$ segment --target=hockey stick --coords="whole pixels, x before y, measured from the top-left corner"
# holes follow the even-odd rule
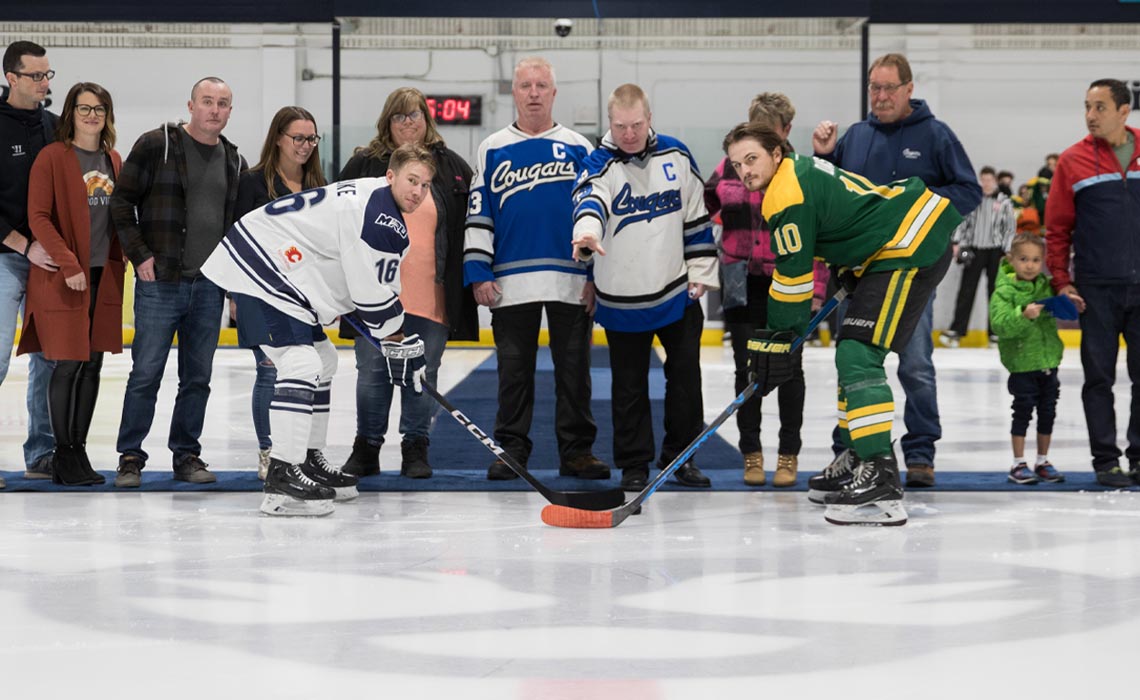
[[[523,468],[489,436],[426,381],[421,381],[421,388],[443,407],[452,417],[492,453],[548,500],[552,504],[562,507],[592,511],[607,510],[617,507],[625,501],[625,493],[620,489],[613,489],[594,491],[561,492],[548,488]],[[355,317],[347,314],[341,316],[378,350],[382,352],[381,345]]]
[[[615,509],[605,510],[588,510],[556,505],[548,505],[541,511],[541,520],[548,525],[565,528],[614,528],[640,509],[640,505],[652,495],[680,466],[686,462],[721,425],[759,390],[758,382],[751,382],[699,435],[632,500]],[[849,294],[842,286],[837,293],[823,305],[807,325],[803,336],[796,338],[791,347],[792,353],[803,344],[804,340],[838,305]]]

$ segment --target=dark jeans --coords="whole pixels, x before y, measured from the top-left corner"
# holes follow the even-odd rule
[[[590,342],[593,323],[584,306],[557,302],[537,302],[492,310],[492,326],[498,361],[498,409],[493,436],[507,452],[525,467],[534,444],[529,438],[535,395],[534,377],[542,312],[546,311],[555,382],[555,428],[560,458],[564,461],[591,452],[597,430],[591,411]]]
[[[256,362],[256,374],[251,401],[251,405],[254,427],[258,441],[259,449],[267,449],[272,446],[270,425],[269,408],[273,397],[277,374],[275,365],[271,361],[259,347],[253,347],[252,351]]]
[[[223,292],[204,276],[175,283],[138,281],[135,287],[134,312],[135,335],[131,346],[132,366],[127,383],[117,447],[118,453],[148,459],[142,445],[153,423],[157,396],[176,332],[178,336],[178,368],[179,384],[171,419],[168,446],[177,462],[189,455],[201,455],[200,439],[210,390],[212,363],[217,344],[223,305]]]
[[[1043,435],[1052,435],[1059,393],[1059,377],[1056,369],[1011,373],[1007,383],[1008,390],[1013,397],[1011,435],[1025,437],[1027,433],[1030,420],[1035,409],[1037,413],[1036,433]]]
[[[969,264],[964,266],[956,301],[954,317],[949,329],[961,336],[967,334],[970,315],[975,300],[978,283],[983,272],[987,275],[987,309],[988,299],[992,297],[1001,260],[1004,254],[1000,248],[986,248],[984,249],[973,249],[975,256]],[[992,334],[987,313],[987,331]]]
[[[660,464],[669,464],[702,431],[703,409],[700,364],[700,341],[704,318],[700,305],[692,302],[680,320],[657,330],[631,333],[606,330],[612,373],[612,409],[614,433],[614,463],[617,468],[644,467],[653,462],[655,451],[649,391],[649,373],[653,338],[658,337],[665,351],[665,434],[662,445]]]
[[[382,443],[388,430],[390,409],[397,387],[393,385],[389,376],[387,364],[382,355],[366,338],[356,337],[355,352],[357,372],[356,397],[357,419],[356,435],[363,437],[374,445]],[[438,406],[437,401],[425,392],[416,393],[413,388],[399,387],[401,412],[399,429],[403,439],[428,438]],[[423,317],[405,314],[403,328],[405,335],[418,334],[424,343],[426,368],[424,379],[433,386],[437,385],[438,371],[450,332],[449,327]]]
[[[747,279],[747,306],[725,310],[724,316],[725,328],[730,334],[735,366],[735,391],[738,396],[749,385],[747,341],[760,329],[766,328],[768,296],[772,278],[762,275],[749,275]],[[780,421],[778,454],[798,455],[802,446],[801,432],[805,394],[805,382],[801,364],[797,368],[795,377],[777,388],[777,397]],[[761,451],[762,396],[758,393],[736,411],[736,421],[740,435],[738,446],[742,454]]]
[[[1078,289],[1088,307],[1080,316],[1081,340],[1081,359],[1084,372],[1082,399],[1088,429],[1093,468],[1102,471],[1118,466],[1121,452],[1117,445],[1117,429],[1113,390],[1121,333],[1127,345],[1127,369],[1131,386],[1131,400],[1127,434],[1128,446],[1124,453],[1130,462],[1140,461],[1140,284],[1124,285],[1100,285],[1082,284]]]

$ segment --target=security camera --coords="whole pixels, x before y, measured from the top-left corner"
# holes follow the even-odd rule
[[[566,37],[571,34],[573,27],[573,20],[566,18],[555,19],[554,26],[555,33],[560,37]]]

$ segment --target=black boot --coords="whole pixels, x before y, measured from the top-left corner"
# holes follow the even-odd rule
[[[401,476],[417,479],[430,478],[433,472],[427,458],[429,440],[425,437],[415,437],[402,441],[401,446],[402,455]]]
[[[365,437],[357,435],[354,441],[352,452],[341,470],[346,474],[359,477],[374,475],[380,473],[379,457],[380,445],[373,446]]]
[[[85,444],[77,443],[74,447],[75,453],[84,471],[92,481],[93,484],[100,485],[106,483],[106,478],[98,472],[94,470],[87,453]]]
[[[63,445],[57,444],[52,459],[52,481],[56,484],[70,486],[88,486],[97,483],[84,469],[74,447],[70,445]]]
[[[73,445],[77,456],[84,470],[95,484],[105,484],[106,478],[94,470],[86,450],[86,443],[95,408],[100,386],[100,376],[103,358],[103,352],[91,353],[89,361],[82,364],[77,376],[74,393],[73,414],[71,428]],[[92,294],[96,293],[93,287]]]

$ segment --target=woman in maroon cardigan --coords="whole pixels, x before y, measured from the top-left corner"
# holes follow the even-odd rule
[[[29,221],[33,234],[58,267],[55,272],[37,268],[29,274],[24,322],[18,353],[41,352],[56,364],[50,381],[48,403],[56,445],[52,462],[54,483],[69,485],[90,485],[106,481],[92,467],[84,449],[98,394],[103,352],[122,352],[122,310],[125,261],[107,206],[121,165],[121,157],[113,148],[115,137],[113,106],[110,94],[98,84],[81,82],[72,87],[65,99],[56,142],[41,150],[32,168],[29,184]]]

